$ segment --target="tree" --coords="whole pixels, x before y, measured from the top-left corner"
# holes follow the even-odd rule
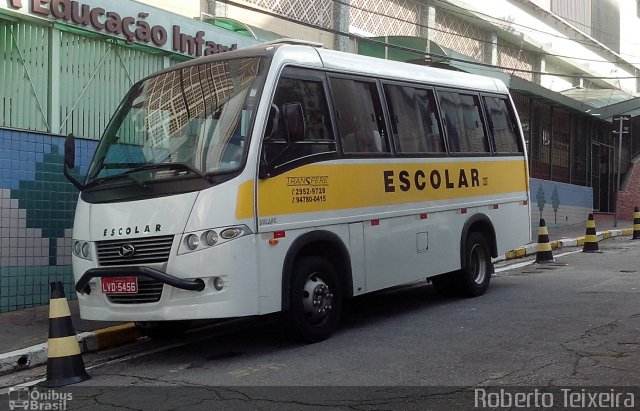
[[[551,197],[552,206],[554,211],[554,223],[558,224],[557,223],[557,212],[560,204],[560,200],[559,195],[557,188],[557,185],[554,185],[554,188]]]
[[[537,202],[539,211],[540,213],[540,217],[538,218],[542,219],[542,212],[544,209],[546,203],[545,194],[543,189],[542,184],[540,184],[537,192],[536,197]]]
[[[57,265],[57,238],[65,238],[65,230],[73,227],[73,215],[79,192],[67,181],[62,172],[64,156],[58,153],[58,147],[54,145],[51,149],[51,153],[44,153],[42,162],[36,162],[35,169],[35,180],[19,180],[19,188],[11,190],[11,198],[18,200],[20,209],[26,209],[26,228],[41,228],[42,238],[49,238],[49,265]],[[78,167],[70,171],[75,177],[79,178]]]

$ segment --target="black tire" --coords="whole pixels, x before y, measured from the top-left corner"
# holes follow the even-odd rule
[[[489,246],[485,237],[480,232],[471,232],[468,237],[463,255],[465,259],[465,268],[460,271],[457,277],[460,293],[466,297],[476,297],[485,293],[489,285],[493,269]]]
[[[341,284],[333,266],[324,258],[313,256],[300,258],[294,265],[291,280],[289,299],[289,308],[285,313],[286,325],[290,334],[294,339],[307,343],[313,343],[325,340],[332,334],[337,327],[340,317],[342,306],[343,293]]]
[[[182,336],[188,331],[191,326],[191,321],[187,320],[183,320],[179,321],[151,321],[135,322],[136,327],[143,335],[156,340],[164,340]]]

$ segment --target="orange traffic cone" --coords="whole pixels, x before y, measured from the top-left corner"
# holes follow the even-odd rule
[[[552,248],[550,243],[549,238],[547,227],[544,219],[540,219],[539,225],[538,240],[537,248],[536,257],[535,263],[542,263],[553,262],[555,261],[552,252]]]
[[[58,387],[81,382],[92,378],[86,373],[79,345],[73,325],[69,308],[62,283],[59,281],[51,283],[51,289],[50,310],[47,369],[47,379],[39,385],[46,387]]]
[[[640,209],[636,206],[634,210],[634,219],[633,234],[632,239],[640,239]]]
[[[588,253],[599,252],[598,241],[597,239],[595,222],[593,214],[589,214],[587,223],[586,227],[586,231],[584,243],[582,251]]]

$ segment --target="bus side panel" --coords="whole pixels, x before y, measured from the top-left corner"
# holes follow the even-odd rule
[[[500,204],[499,209],[490,211],[487,214],[491,216],[496,234],[497,250],[499,256],[504,256],[505,253],[518,247],[524,246],[530,242],[530,232],[529,207],[521,201]]]
[[[282,291],[284,268],[284,262],[287,254],[296,241],[303,235],[319,229],[330,232],[336,235],[346,247],[349,247],[349,226],[345,224],[318,227],[310,227],[303,229],[294,229],[284,231],[284,237],[280,237],[282,232],[278,234],[277,242],[268,240],[276,240],[274,232],[264,232],[257,236],[259,296],[259,314],[265,314],[280,311],[282,302]],[[348,275],[348,273],[337,273],[340,275]]]
[[[453,223],[454,211],[444,211],[435,213],[416,214],[370,221],[365,224],[365,243],[367,292],[419,280],[423,280],[427,277],[456,269],[460,266],[458,249],[460,236],[458,227],[460,223]]]

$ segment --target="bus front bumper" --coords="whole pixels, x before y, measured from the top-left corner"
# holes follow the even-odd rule
[[[134,266],[132,267],[119,267],[97,268],[90,269],[86,271],[75,285],[76,291],[81,294],[90,294],[89,282],[94,278],[99,277],[119,277],[144,276],[161,282],[176,288],[191,291],[201,291],[205,289],[205,284],[203,280],[199,278],[193,279],[184,279],[173,276],[152,268],[141,266]]]

